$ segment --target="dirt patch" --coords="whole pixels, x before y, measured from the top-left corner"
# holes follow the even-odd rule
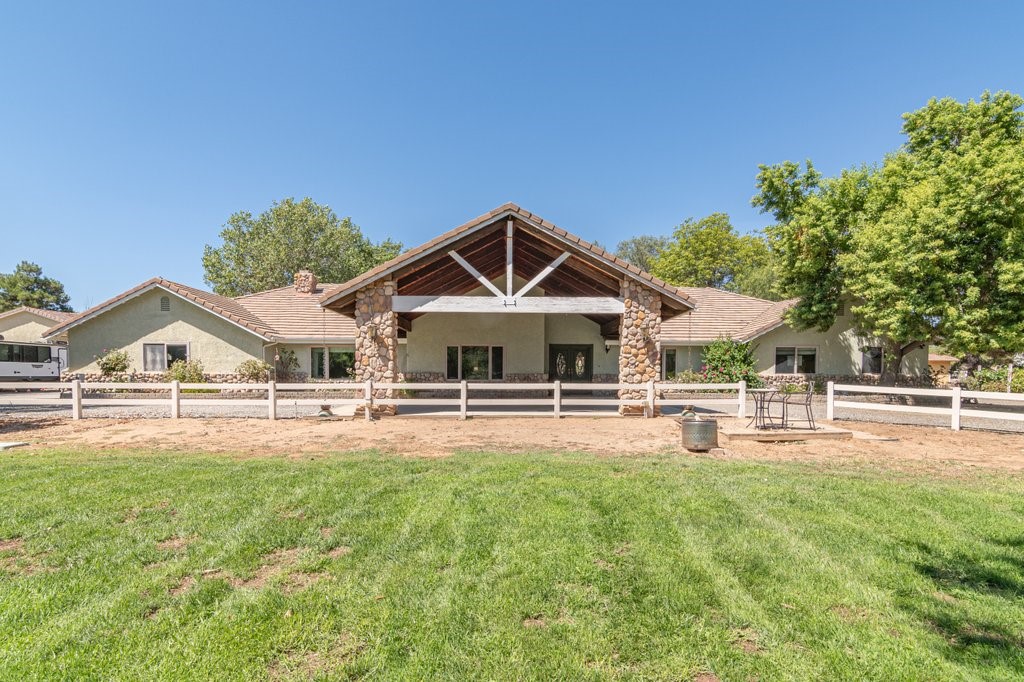
[[[334,532],[334,529],[330,527],[321,527],[319,530],[321,537],[325,539],[328,539],[332,537]]]
[[[300,552],[298,548],[278,549],[263,558],[263,562],[250,578],[243,579],[221,569],[209,569],[203,572],[203,576],[210,579],[225,579],[233,588],[260,589],[265,587],[270,580],[288,570],[295,562]]]
[[[346,555],[350,554],[352,550],[351,547],[346,546],[342,545],[334,548],[328,552],[328,556],[333,559],[339,558]]]
[[[268,669],[268,679],[275,680],[313,679],[343,667],[357,658],[365,648],[364,644],[349,633],[343,633],[327,651],[308,651],[288,652],[271,663]]]
[[[526,628],[547,628],[547,621],[540,615],[534,615],[536,616],[529,617],[523,620],[522,625]]]
[[[701,672],[692,677],[692,682],[720,682],[720,678],[716,675],[712,673],[708,672]]]
[[[9,538],[11,539],[0,540],[0,552],[19,552],[23,551],[24,543],[23,539],[19,538]]]
[[[758,642],[757,632],[751,628],[743,628],[738,630],[734,634],[733,645],[740,650],[748,654],[754,654],[758,653],[762,650]]]
[[[330,579],[330,574],[321,572],[312,573],[300,572],[288,574],[283,589],[286,594],[290,594],[302,591],[321,581]]]
[[[171,596],[179,596],[183,594],[193,587],[197,582],[195,578],[191,576],[185,576],[180,580],[178,584],[171,588],[169,592]]]
[[[940,591],[937,591],[932,594],[938,600],[948,604],[955,604],[959,602],[956,597]]]
[[[479,417],[461,421],[453,417],[395,417],[373,422],[245,419],[146,419],[22,420],[3,429],[31,431],[32,449],[44,447],[87,447],[105,450],[128,449],[221,452],[245,457],[288,456],[305,459],[324,453],[374,450],[414,457],[448,456],[459,451],[520,452],[585,452],[600,456],[675,453],[685,457],[717,457],[687,453],[680,448],[679,426],[673,418],[572,417],[559,420],[541,417],[519,418]],[[835,423],[885,440],[858,439],[774,444],[744,441],[729,443],[729,459],[818,463],[830,466],[843,464],[958,475],[971,471],[988,470],[1024,472],[1024,434],[965,431],[956,432],[943,428],[845,421]],[[747,421],[724,417],[718,420],[725,429],[744,425]]]
[[[194,541],[194,537],[178,536],[173,536],[169,538],[157,543],[156,548],[162,551],[179,551],[185,548]]]
[[[864,620],[868,618],[870,614],[868,609],[861,607],[848,606],[844,605],[839,605],[831,609],[840,619],[846,622],[854,622]]]
[[[603,559],[598,558],[594,560],[594,564],[599,568],[606,571],[611,571],[615,570],[615,566],[611,563]]]

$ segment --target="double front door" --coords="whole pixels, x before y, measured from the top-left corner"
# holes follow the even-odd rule
[[[593,345],[559,345],[551,344],[549,348],[549,379],[565,382],[591,382],[593,374]]]

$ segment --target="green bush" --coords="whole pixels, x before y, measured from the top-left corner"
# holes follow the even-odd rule
[[[279,369],[286,372],[292,371],[298,369],[300,364],[294,350],[284,348],[279,350],[276,355],[275,361]]]
[[[264,382],[268,381],[270,371],[274,368],[268,363],[255,359],[250,359],[239,364],[235,371],[239,375],[246,380],[256,382]]]
[[[1006,366],[986,367],[977,369],[974,374],[966,378],[963,383],[963,387],[969,390],[992,392],[1007,392],[1007,374],[1008,370]],[[1010,388],[1012,393],[1024,393],[1024,367],[1015,367]]]
[[[672,381],[678,383],[692,383],[696,384],[707,383],[707,382],[703,374],[689,369],[676,372],[670,379]]]
[[[720,338],[704,347],[702,355],[703,364],[702,375],[706,383],[731,383],[745,380],[749,388],[761,386],[762,381],[756,370],[756,361],[753,354],[753,346],[749,343],[745,343],[726,338]]]
[[[104,349],[103,355],[94,356],[96,363],[99,368],[102,375],[106,377],[124,373],[129,371],[131,364],[130,358],[127,351],[123,350],[114,350]]]
[[[171,364],[165,373],[163,378],[165,382],[178,381],[181,383],[205,383],[205,377],[203,365],[199,360],[177,360]]]

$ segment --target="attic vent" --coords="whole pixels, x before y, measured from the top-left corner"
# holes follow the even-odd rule
[[[162,296],[160,299],[160,312],[170,312],[170,300],[168,296]]]

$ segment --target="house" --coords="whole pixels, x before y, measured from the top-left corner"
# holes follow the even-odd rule
[[[674,287],[514,204],[506,204],[447,232],[342,284],[322,284],[311,272],[298,272],[291,286],[231,299],[157,277],[49,329],[48,336],[67,334],[71,342],[70,371],[93,378],[98,372],[94,357],[111,348],[126,348],[139,375],[157,377],[176,359],[197,358],[216,380],[231,380],[242,360],[259,359],[277,364],[292,379],[456,382],[462,380],[506,382],[564,381],[638,384],[624,395],[642,397],[641,385],[687,368],[699,368],[700,348],[722,335],[756,343],[759,369],[767,375],[855,375],[880,370],[880,351],[860,339],[842,321],[826,334],[788,329],[782,316],[793,302],[769,302],[718,290]],[[926,366],[926,353],[919,361],[914,352],[907,357],[907,372]]]
[[[44,343],[44,335],[56,323],[61,323],[72,317],[74,313],[69,313],[31,307],[23,306],[0,312],[0,341],[28,343]],[[50,340],[55,343],[66,343],[66,337],[62,335],[57,335]]]

